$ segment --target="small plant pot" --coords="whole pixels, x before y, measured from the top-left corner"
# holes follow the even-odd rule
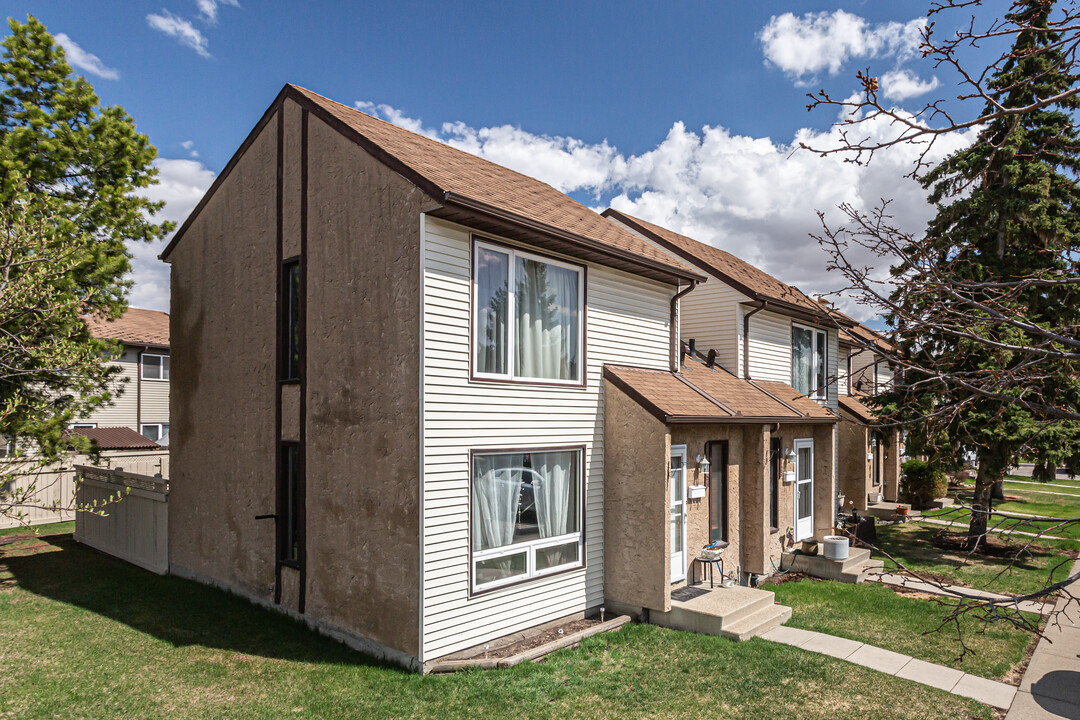
[[[907,506],[902,505],[898,505],[895,510],[896,514],[900,516],[907,516],[909,512],[910,508]]]

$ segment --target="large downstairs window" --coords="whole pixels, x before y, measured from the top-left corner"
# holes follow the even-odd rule
[[[806,396],[818,399],[826,398],[827,333],[823,330],[792,324],[792,385],[794,389]]]
[[[583,367],[583,319],[584,271],[581,267],[508,248],[477,241],[474,246],[473,281],[473,374],[476,379],[538,381],[548,383],[581,384]]]
[[[583,538],[581,512],[583,506],[582,449],[474,453],[472,459],[471,512],[472,590],[485,590],[583,565]]]

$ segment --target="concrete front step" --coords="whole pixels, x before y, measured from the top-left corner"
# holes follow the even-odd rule
[[[783,624],[792,617],[792,609],[786,606],[774,604],[725,627],[720,634],[724,637],[739,642],[745,641],[753,637],[759,636]]]
[[[651,623],[665,627],[744,640],[782,624],[790,617],[790,609],[775,604],[774,593],[758,589],[738,586],[730,588],[718,588],[706,591],[702,589],[701,593],[690,599],[671,601],[671,610],[667,612],[651,611],[648,617]]]
[[[791,570],[815,577],[849,583],[859,583],[864,581],[867,574],[883,569],[883,562],[870,557],[870,550],[863,548],[849,548],[849,558],[842,560],[832,560],[820,555],[813,556],[791,553],[783,553],[781,560],[781,571]]]

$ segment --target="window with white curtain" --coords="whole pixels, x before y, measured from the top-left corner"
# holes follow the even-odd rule
[[[497,245],[476,242],[474,250],[473,282],[474,290],[473,336],[474,340],[474,376],[485,379],[542,381],[554,383],[577,384],[582,381],[584,272],[581,267]]]
[[[579,566],[583,564],[583,537],[580,512],[583,506],[582,449],[559,450],[477,453],[473,455],[471,537],[473,590],[486,589]]]
[[[792,385],[794,389],[806,396],[818,399],[826,398],[827,382],[827,333],[823,330],[792,324]]]

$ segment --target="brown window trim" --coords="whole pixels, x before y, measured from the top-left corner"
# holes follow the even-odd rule
[[[587,495],[586,444],[536,447],[500,448],[470,448],[468,460],[468,491],[467,500],[469,507],[467,526],[468,556],[468,597],[472,598],[522,586],[526,584],[542,582],[568,573],[587,570],[587,560],[588,544],[585,530]],[[580,473],[579,522],[581,541],[581,563],[537,577],[530,577],[489,588],[474,588],[473,579],[474,566],[472,540],[473,518],[473,463],[475,455],[491,455],[498,454],[556,452],[569,450],[578,451],[580,459],[579,469]]]
[[[533,249],[529,246],[514,244],[501,239],[474,232],[470,234],[469,271],[469,381],[472,383],[537,386],[578,390],[588,388],[588,287],[589,281],[588,266],[576,261]],[[582,271],[581,324],[581,339],[580,382],[555,382],[543,379],[516,379],[494,378],[478,376],[475,367],[475,302],[476,294],[475,269],[476,245],[478,241],[512,250],[520,250],[533,255],[577,267]]]

